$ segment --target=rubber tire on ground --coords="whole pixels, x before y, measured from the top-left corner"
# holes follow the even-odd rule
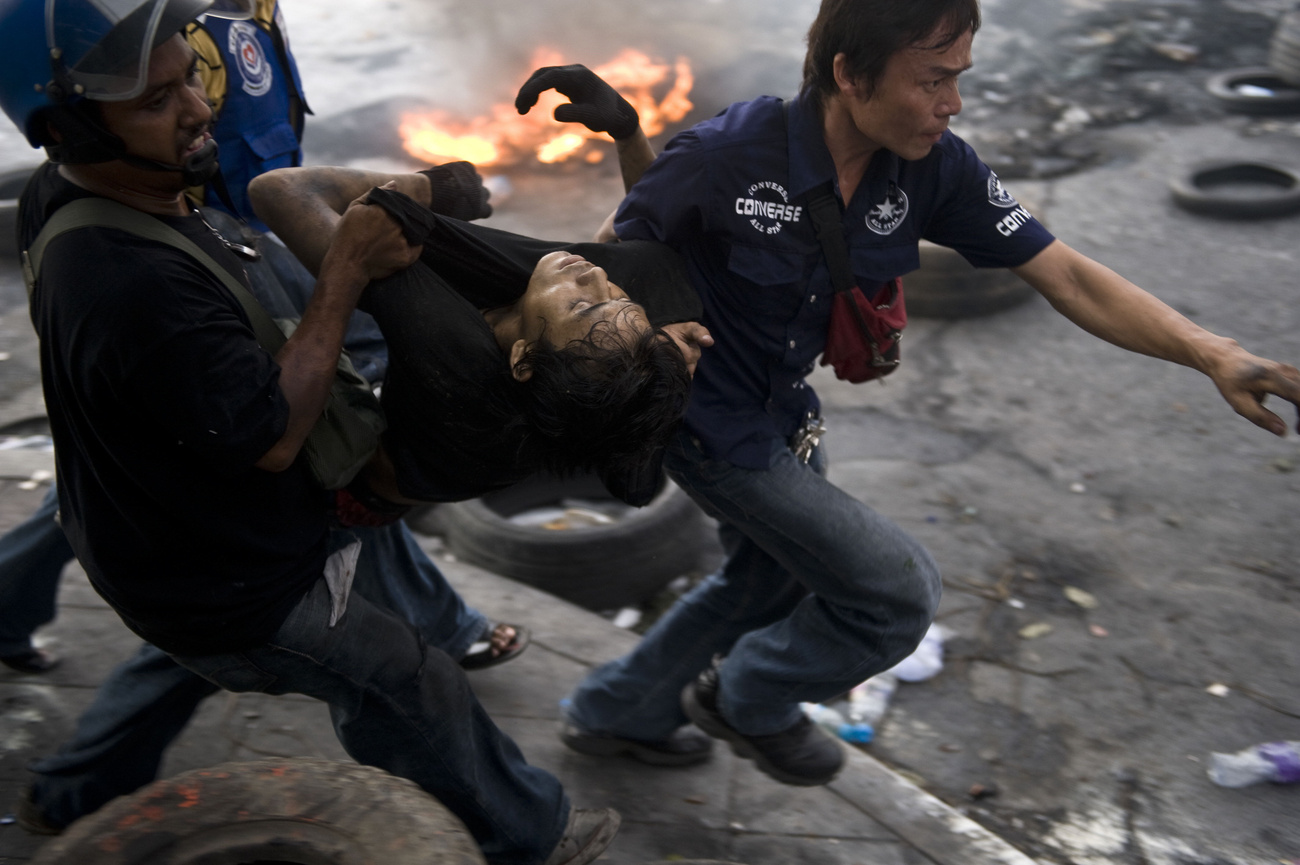
[[[975,268],[953,249],[922,240],[919,244],[920,268],[903,277],[905,305],[909,317],[953,320],[993,314],[1020,305],[1036,295],[1035,290],[1009,270],[998,268]],[[1039,204],[1026,197],[1018,197],[1017,202],[1046,226],[1046,220]]]
[[[1247,67],[1219,72],[1208,79],[1205,86],[1208,92],[1218,100],[1226,109],[1240,113],[1259,115],[1292,114],[1300,113],[1300,90],[1284,81],[1271,67]],[[1259,86],[1282,88],[1282,92],[1269,96],[1243,94],[1235,88],[1242,84],[1255,84]]]
[[[1300,86],[1300,7],[1287,11],[1279,21],[1270,41],[1269,68],[1281,78],[1294,86]]]
[[[309,757],[227,763],[158,781],[77,821],[61,836],[44,845],[30,865],[238,865],[258,861],[304,865],[483,865],[486,860],[462,823],[438,801],[411,782],[370,767]]]
[[[29,166],[24,168],[0,172],[0,257],[17,257],[16,234],[17,206],[19,198],[35,168]]]
[[[697,567],[708,539],[709,524],[699,507],[671,481],[644,508],[632,509],[612,524],[569,530],[553,530],[511,523],[508,517],[570,497],[612,499],[594,474],[563,480],[542,475],[479,499],[439,506],[438,517],[448,549],[465,561],[538,588],[592,610],[606,610],[635,605],[647,599],[673,579]]]
[[[1169,185],[1173,199],[1179,206],[1193,213],[1233,219],[1251,219],[1283,216],[1300,211],[1300,172],[1283,165],[1260,161],[1219,160],[1205,163],[1195,167],[1185,176],[1171,181]],[[1265,183],[1283,188],[1283,193],[1247,197],[1221,194],[1214,191],[1215,186],[1229,183]]]
[[[919,244],[921,268],[903,277],[905,304],[909,318],[959,319],[987,315],[1017,306],[1036,294],[1034,289],[1009,270],[997,268],[975,268],[954,250],[923,240]]]

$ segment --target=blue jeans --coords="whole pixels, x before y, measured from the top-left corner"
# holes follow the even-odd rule
[[[31,649],[31,635],[38,627],[53,620],[55,616],[58,585],[64,566],[75,557],[60,525],[54,520],[58,510],[57,490],[52,484],[37,510],[23,522],[0,537],[0,656],[18,655]]]
[[[63,825],[154,779],[165,746],[178,734],[200,701],[217,690],[307,694],[328,703],[339,739],[353,758],[417,782],[465,822],[491,863],[542,862],[560,839],[570,806],[558,781],[546,771],[527,765],[515,744],[496,728],[474,696],[457,661],[482,634],[488,620],[464,604],[400,522],[388,527],[335,532],[332,543],[343,547],[353,534],[364,543],[345,614],[330,628],[331,595],[324,579],[318,580],[267,643],[245,652],[174,658],[148,644],[111,674],[79,721],[74,738],[55,755],[32,763],[34,800],[48,820]]]
[[[718,654],[726,656],[720,675],[719,708],[726,722],[745,735],[767,735],[787,729],[799,720],[799,703],[826,701],[901,660],[918,646],[937,608],[941,590],[938,568],[926,550],[900,528],[825,479],[825,456],[819,447],[807,465],[783,447],[768,470],[750,470],[707,457],[690,434],[681,433],[668,450],[664,465],[673,480],[718,521],[727,559],[721,568],[684,596],[651,628],[631,654],[595,669],[574,691],[568,711],[573,721],[589,731],[659,741],[687,721],[679,703],[681,690]]]

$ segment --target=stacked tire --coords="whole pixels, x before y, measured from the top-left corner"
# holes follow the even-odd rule
[[[1226,159],[1209,161],[1194,167],[1183,177],[1174,179],[1169,185],[1174,202],[1184,209],[1197,214],[1228,219],[1276,218],[1300,212],[1300,172],[1289,166],[1266,161]],[[1228,111],[1256,115],[1300,115],[1300,2],[1296,2],[1279,20],[1270,41],[1268,66],[1228,70],[1209,77],[1205,87]]]
[[[999,268],[976,268],[954,250],[923,239],[919,245],[920,268],[903,276],[905,304],[910,317],[952,320],[984,316],[1003,311],[1019,305],[1036,295],[1035,290],[1010,270]],[[1037,204],[1021,197],[1018,203],[1046,225],[1044,216]]]
[[[1300,3],[1296,3],[1280,19],[1270,40],[1268,65],[1227,70],[1211,76],[1206,83],[1206,89],[1228,111],[1256,115],[1283,115],[1300,113]]]
[[[1269,66],[1282,80],[1296,87],[1300,87],[1300,3],[1281,17],[1270,42]]]

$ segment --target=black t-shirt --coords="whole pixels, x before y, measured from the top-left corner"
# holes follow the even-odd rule
[[[436,215],[400,193],[373,189],[370,197],[401,223],[409,240],[425,245],[417,264],[367,288],[360,305],[375,317],[389,346],[390,363],[381,394],[389,426],[383,443],[396,468],[399,486],[405,495],[427,501],[455,501],[479,496],[522,480],[540,470],[540,459],[526,450],[524,431],[515,423],[518,412],[509,402],[509,364],[481,310],[510,305],[523,296],[538,259],[553,251],[568,250],[607,270],[609,279],[644,307],[653,326],[700,318],[700,302],[676,254],[662,244],[642,240],[613,244],[540,240]],[[633,478],[621,486],[638,487]]]
[[[289,407],[278,386],[279,366],[257,343],[240,304],[218,279],[185,253],[116,229],[94,227],[67,232],[48,245],[30,309],[40,341],[43,384],[54,440],[63,527],[93,585],[137,634],[171,653],[200,654],[237,650],[265,642],[324,569],[328,497],[313,486],[301,463],[276,474],[253,465],[282,436]],[[28,186],[20,206],[20,239],[25,249],[58,206],[87,194],[47,164]],[[158,217],[189,238],[247,285],[241,264],[197,217]]]

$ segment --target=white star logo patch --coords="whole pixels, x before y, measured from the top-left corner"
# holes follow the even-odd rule
[[[909,210],[909,202],[905,193],[896,185],[891,182],[885,200],[875,205],[868,213],[866,217],[866,225],[872,232],[882,235],[891,234],[905,219]]]

